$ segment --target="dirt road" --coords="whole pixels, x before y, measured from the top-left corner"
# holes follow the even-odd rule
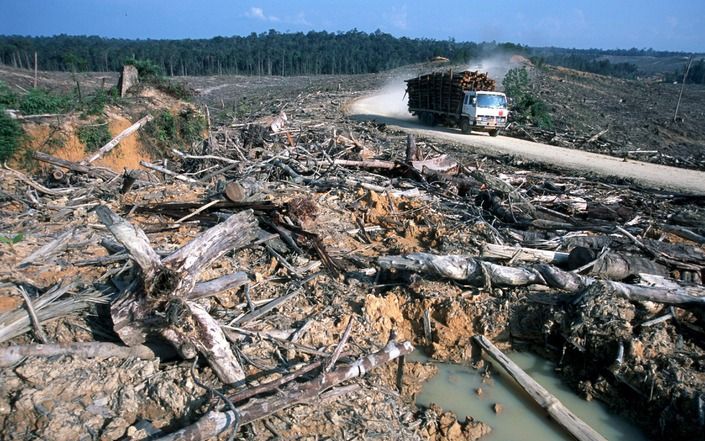
[[[351,116],[358,119],[373,119],[402,129],[409,132],[451,141],[471,147],[473,151],[489,155],[506,154],[516,155],[530,161],[549,164],[563,168],[628,179],[650,188],[698,194],[705,194],[705,172],[684,169],[630,160],[577,150],[564,148],[501,136],[493,138],[485,134],[463,135],[459,130],[441,127],[427,128],[418,124],[417,120],[401,109],[397,101],[394,106],[389,107],[390,98],[384,95],[372,95],[352,102],[348,107],[348,111]]]

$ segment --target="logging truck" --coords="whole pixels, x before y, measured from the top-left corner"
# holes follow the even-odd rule
[[[469,71],[456,73],[452,71],[435,72],[407,80],[408,109],[411,114],[418,117],[423,124],[432,126],[438,124],[453,127],[459,127],[464,134],[473,131],[487,132],[492,136],[497,136],[500,130],[506,128],[508,113],[506,94],[495,91],[496,83],[487,74]]]

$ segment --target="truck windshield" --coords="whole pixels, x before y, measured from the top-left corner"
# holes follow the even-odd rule
[[[507,103],[505,97],[501,95],[492,95],[478,94],[477,99],[477,107],[492,108],[505,108]]]

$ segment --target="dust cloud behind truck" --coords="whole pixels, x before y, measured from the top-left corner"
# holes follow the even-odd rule
[[[406,81],[408,98],[408,109],[411,114],[419,117],[420,121],[427,125],[434,125],[438,124],[453,127],[459,127],[464,134],[473,131],[487,132],[492,136],[497,136],[500,130],[506,127],[508,114],[507,99],[504,93],[494,91],[497,83],[486,74],[473,71],[454,72],[450,70],[443,72],[435,72],[423,75]]]

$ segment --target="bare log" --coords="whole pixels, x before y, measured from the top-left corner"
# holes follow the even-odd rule
[[[132,346],[144,343],[150,335],[160,335],[175,346],[184,358],[193,358],[199,351],[207,359],[213,369],[222,381],[229,384],[243,380],[245,376],[219,324],[199,305],[187,300],[195,288],[198,277],[203,268],[230,250],[251,243],[256,238],[257,224],[251,210],[243,211],[230,217],[224,222],[206,231],[188,244],[162,260],[151,247],[144,232],[122,219],[105,206],[98,206],[96,211],[101,220],[136,261],[142,270],[142,280],[127,289],[111,306],[114,330],[127,345]],[[197,297],[216,293],[220,289],[242,282],[242,275],[237,275],[203,283],[193,297]]]
[[[114,343],[104,342],[77,342],[79,343],[55,344],[17,345],[0,348],[0,368],[9,367],[20,361],[26,357],[48,357],[70,355],[85,358],[95,358],[102,359],[114,357],[119,358],[125,358],[134,357],[147,360],[156,358],[155,352],[151,348],[141,345],[130,347],[118,345]]]
[[[592,277],[568,272],[547,264],[541,264],[530,267],[509,267],[485,262],[469,256],[452,255],[440,256],[424,253],[416,253],[403,256],[383,256],[378,259],[378,263],[383,270],[396,269],[423,273],[435,277],[454,279],[479,286],[485,286],[489,280],[492,285],[513,286],[543,285],[575,293],[599,281]],[[705,306],[705,289],[698,287],[663,288],[628,284],[609,280],[601,280],[602,284],[613,293],[634,301],[647,301],[682,306]]]
[[[140,229],[136,228],[126,221],[114,213],[106,206],[100,205],[94,209],[100,221],[107,226],[110,231],[115,237],[126,249],[142,270],[145,281],[153,280],[157,272],[162,266],[159,255],[153,250],[145,233]]]
[[[142,160],[140,163],[141,166],[154,170],[173,177],[178,180],[185,182],[192,183],[198,183],[199,181],[189,177],[172,171],[164,167]]]
[[[580,441],[607,441],[605,438],[585,423],[567,408],[554,396],[539,384],[491,343],[488,339],[481,335],[476,335],[473,338],[492,358],[498,362],[532,399],[548,413],[552,418],[575,438]]]
[[[373,160],[357,161],[353,160],[335,159],[333,164],[350,167],[367,168],[386,169],[390,170],[395,168],[397,165],[394,161]]]
[[[105,181],[112,179],[118,174],[106,168],[92,167],[59,158],[39,151],[35,151],[32,156],[39,161],[48,163],[59,167],[68,169],[78,173],[83,173],[95,178],[99,178]]]
[[[92,155],[80,162],[85,165],[89,164],[100,158],[117,146],[122,140],[139,129],[153,119],[152,115],[147,115],[124,130],[97,151]]]
[[[243,272],[237,272],[232,274],[231,274],[207,281],[197,283],[188,295],[188,299],[194,299],[206,297],[218,294],[227,290],[233,289],[248,283],[249,280],[247,274]]]
[[[238,408],[237,415],[233,411],[221,412],[213,411],[209,412],[192,425],[159,439],[159,441],[197,441],[209,439],[217,436],[232,426],[236,421],[241,425],[247,424],[295,404],[310,402],[320,396],[322,392],[335,386],[340,383],[360,376],[381,365],[413,351],[414,349],[411,343],[407,341],[399,344],[391,340],[381,351],[359,359],[352,364],[339,367],[332,371],[321,375],[315,379],[303,384],[297,384],[269,398],[261,400],[256,400]]]
[[[163,264],[182,274],[184,283],[179,288],[178,294],[190,292],[194,285],[198,274],[208,265],[229,251],[243,247],[255,240],[258,225],[251,210],[246,210],[231,216],[225,221],[207,230],[192,241],[172,254],[163,259]]]
[[[559,265],[566,263],[568,260],[569,253],[519,247],[515,247],[502,245],[498,245],[486,243],[482,245],[481,257],[495,259],[500,259],[527,262],[541,262]]]
[[[74,235],[74,229],[70,229],[60,234],[54,239],[38,249],[21,261],[18,267],[22,268],[36,262],[36,261],[46,259],[52,255],[63,251],[68,245]]]

